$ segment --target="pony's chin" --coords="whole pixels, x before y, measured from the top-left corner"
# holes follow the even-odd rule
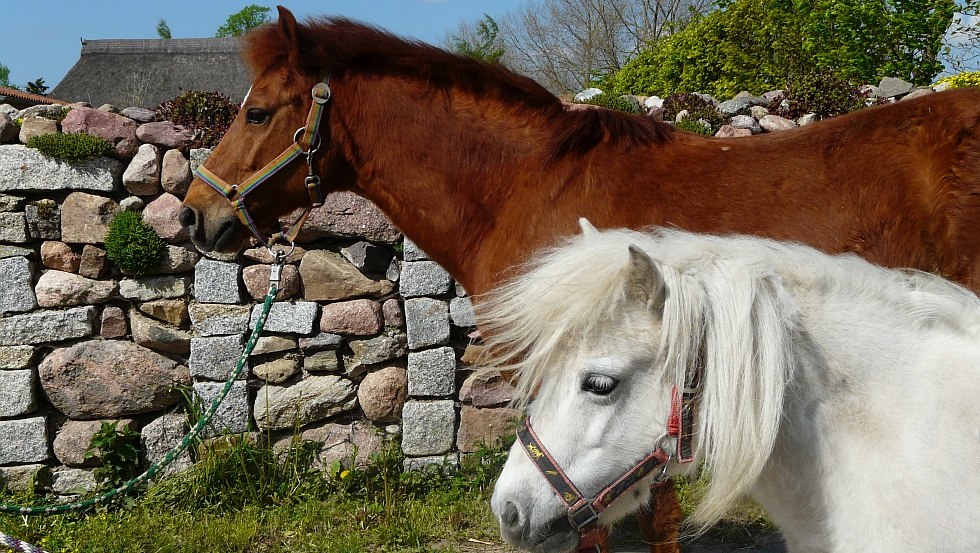
[[[571,553],[577,551],[580,539],[579,533],[572,531],[570,532],[562,532],[550,535],[540,542],[533,544],[528,543],[518,544],[510,544],[516,547],[528,550],[532,553]]]

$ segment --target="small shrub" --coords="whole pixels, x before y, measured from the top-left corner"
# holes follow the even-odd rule
[[[139,469],[139,458],[140,434],[132,430],[127,426],[118,427],[118,421],[110,423],[102,422],[100,430],[95,433],[85,454],[86,459],[98,456],[103,463],[93,471],[96,479],[103,488],[110,489],[121,485],[136,475]]]
[[[80,163],[103,155],[112,149],[112,145],[105,139],[84,133],[71,133],[67,134],[46,134],[35,136],[29,139],[26,145],[39,151],[46,156],[71,163]]]
[[[704,136],[714,136],[712,129],[698,120],[690,118],[687,118],[675,124],[675,126],[679,129]]]
[[[578,103],[600,106],[606,108],[629,113],[639,113],[639,104],[633,97],[632,101],[626,97],[618,95],[605,93],[597,94],[586,100]]]
[[[817,71],[797,75],[790,80],[785,91],[785,101],[775,101],[769,107],[771,112],[794,120],[808,113],[815,113],[822,118],[831,117],[848,113],[862,108],[869,104],[869,93],[862,92],[847,80],[829,71]]]
[[[192,130],[195,134],[196,142],[192,147],[214,148],[218,144],[236,116],[240,106],[230,101],[228,97],[218,92],[198,91],[188,91],[171,100],[159,104],[154,110],[158,121],[168,121]]]
[[[938,84],[947,84],[949,88],[980,87],[980,71],[975,71],[973,72],[966,72],[942,78],[935,83]]]
[[[675,121],[678,114],[683,110],[688,110],[688,119],[694,122],[701,122],[702,127],[706,123],[711,134],[730,121],[729,117],[719,111],[711,101],[700,95],[692,93],[680,93],[667,96],[664,100],[663,106],[664,110],[664,120],[669,121]]]
[[[139,213],[127,211],[121,211],[111,221],[106,235],[105,242],[107,257],[124,271],[137,276],[150,273],[158,267],[166,251],[166,244],[156,233],[153,228],[146,224]]]

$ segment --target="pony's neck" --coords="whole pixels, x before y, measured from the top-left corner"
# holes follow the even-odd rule
[[[483,293],[504,275],[504,271],[545,240],[558,235],[547,209],[539,209],[534,217],[519,217],[519,206],[532,202],[539,207],[548,203],[548,190],[554,187],[541,170],[546,158],[548,124],[531,120],[537,115],[524,106],[509,106],[493,100],[476,98],[464,92],[435,90],[421,82],[397,77],[354,76],[337,85],[331,115],[335,127],[343,130],[344,153],[354,172],[353,190],[377,204],[410,239],[454,276],[472,294]],[[574,218],[562,230],[572,232]]]

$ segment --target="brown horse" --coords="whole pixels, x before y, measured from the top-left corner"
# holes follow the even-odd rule
[[[253,87],[232,127],[205,165],[229,184],[246,180],[292,144],[311,107],[310,89],[327,74],[332,95],[324,105],[320,131],[322,142],[311,165],[329,190],[351,190],[375,202],[395,224],[476,297],[485,292],[539,248],[575,231],[579,216],[600,227],[668,225],[709,233],[742,233],[803,242],[830,252],[854,252],[880,265],[918,268],[939,273],[980,291],[980,89],[955,90],[865,110],[789,131],[734,139],[702,138],[645,117],[598,109],[572,110],[536,83],[503,67],[452,54],[343,19],[314,20],[300,26],[288,11],[280,7],[278,24],[261,27],[247,36],[244,53],[255,74]],[[235,252],[250,238],[224,197],[198,178],[192,184],[180,216],[198,248],[206,252]],[[245,203],[258,229],[268,235],[281,217],[309,204],[304,163],[291,163],[254,190]],[[652,540],[669,543],[676,535],[678,508],[670,494],[658,500],[662,521]],[[673,542],[652,551],[677,551]]]

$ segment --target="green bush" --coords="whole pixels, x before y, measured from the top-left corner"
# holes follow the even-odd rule
[[[240,106],[230,101],[228,97],[218,92],[198,91],[188,91],[171,100],[161,103],[154,110],[158,121],[168,121],[192,130],[195,134],[196,141],[192,147],[214,148],[218,144],[236,116]]]
[[[597,94],[586,100],[576,103],[600,106],[606,108],[629,113],[637,113],[640,111],[638,102],[631,96],[627,97],[615,94],[602,93]]]
[[[719,97],[731,97],[743,90],[761,91],[785,87],[790,78],[814,70],[830,70],[848,80],[867,83],[876,82],[885,76],[899,77],[917,84],[927,84],[943,66],[938,60],[944,34],[951,21],[955,7],[953,0],[925,0],[914,2],[898,2],[894,0],[737,0],[717,2],[721,9],[692,20],[688,26],[651,44],[603,83],[607,89],[620,93],[663,96],[676,92],[700,91]]]
[[[39,151],[46,156],[71,163],[80,163],[101,156],[113,149],[112,145],[105,139],[84,133],[77,133],[59,134],[46,134],[35,136],[29,139],[26,145]]]
[[[808,113],[815,113],[822,118],[831,117],[848,113],[866,107],[870,102],[870,92],[861,92],[858,87],[830,71],[819,71],[801,75],[795,78],[787,85],[784,101],[776,100],[769,106],[770,112],[794,120]]]
[[[132,430],[126,425],[118,427],[119,421],[109,422],[102,421],[99,431],[92,436],[89,446],[84,455],[85,459],[96,457],[101,460],[101,465],[92,472],[103,489],[110,489],[120,486],[138,474],[139,468],[139,454],[141,439],[140,433]]]
[[[688,111],[688,120],[695,122],[702,121],[708,124],[700,123],[701,127],[705,125],[712,134],[730,121],[729,117],[718,110],[711,101],[700,95],[693,93],[670,94],[664,100],[663,106],[664,110],[664,120],[669,121],[675,121],[678,114],[684,110]],[[696,132],[693,128],[685,128],[685,130]]]
[[[937,81],[936,84],[947,84],[949,88],[980,87],[980,71],[975,71],[973,72],[966,72],[942,78]]]
[[[166,252],[166,244],[156,233],[153,228],[146,224],[139,213],[128,211],[123,211],[116,214],[109,225],[105,240],[107,257],[124,271],[133,275],[144,275],[153,272],[160,264]]]
[[[714,133],[711,128],[699,121],[691,118],[687,118],[675,124],[675,126],[679,129],[704,136],[714,136]]]

